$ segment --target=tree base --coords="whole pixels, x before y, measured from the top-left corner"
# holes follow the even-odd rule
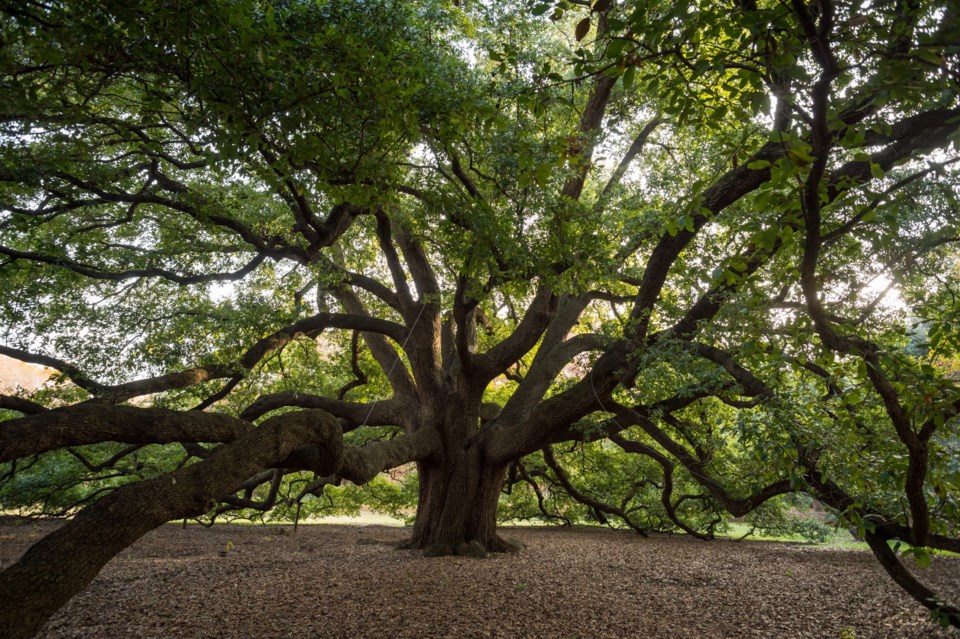
[[[490,553],[518,553],[526,547],[523,543],[517,540],[495,536],[488,544],[484,544],[477,540],[455,544],[440,542],[436,542],[422,547],[424,557],[463,556],[463,557],[484,558]],[[401,544],[398,548],[405,549],[416,549],[420,548],[413,539]]]

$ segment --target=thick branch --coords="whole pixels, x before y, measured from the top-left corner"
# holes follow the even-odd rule
[[[344,452],[344,457],[337,475],[358,485],[366,483],[371,480],[380,472],[414,461],[421,461],[440,453],[442,444],[439,432],[430,428],[424,428],[410,434],[403,434],[386,441],[372,441],[359,448],[347,447]]]
[[[163,476],[123,487],[102,498],[29,549],[16,563],[0,574],[0,598],[5,604],[0,611],[0,635],[12,639],[25,639],[36,634],[54,612],[88,584],[111,558],[151,530],[173,519],[200,515],[209,510],[222,497],[233,492],[247,479],[259,471],[288,457],[297,448],[311,444],[325,451],[310,470],[324,475],[336,472],[343,457],[342,435],[336,419],[319,411],[304,411],[280,416],[249,432],[232,444],[221,448],[208,459]]]
[[[175,411],[159,408],[141,408],[130,406],[114,406],[87,402],[16,419],[0,422],[0,463],[64,447],[112,441],[133,444],[184,442],[227,442],[235,440],[252,428],[248,421],[222,414],[193,411]]]
[[[363,425],[383,426],[390,425],[400,425],[402,413],[400,400],[391,399],[372,402],[368,404],[345,401],[319,395],[287,391],[273,394],[262,395],[241,413],[241,418],[249,421],[253,421],[273,410],[285,407],[293,407],[322,409],[348,422],[348,428]]]
[[[0,395],[0,409],[12,410],[27,415],[33,415],[45,412],[49,409],[39,404],[26,399],[14,396],[4,395]]]
[[[406,396],[415,396],[415,386],[413,380],[408,373],[406,366],[402,363],[399,351],[386,340],[381,331],[369,331],[359,326],[354,328],[360,331],[364,340],[378,364],[390,383],[395,393]],[[346,310],[351,314],[371,321],[383,321],[371,317],[358,296],[351,290],[341,288],[336,290],[334,294]],[[390,335],[397,344],[404,344],[408,329],[395,325],[401,330],[394,335]]]
[[[888,545],[886,539],[881,536],[871,533],[866,533],[865,538],[874,555],[888,574],[901,588],[922,605],[932,612],[939,618],[943,618],[953,627],[960,628],[960,609],[945,603],[936,593],[928,588],[913,576],[900,561],[896,554]]]
[[[505,339],[484,353],[473,358],[474,370],[481,379],[492,379],[504,371],[536,345],[543,333],[547,328],[553,316],[556,299],[550,287],[540,286],[516,329]]]
[[[569,152],[577,158],[577,172],[567,181],[562,190],[562,194],[572,200],[578,200],[582,192],[590,166],[590,162],[593,150],[612,90],[617,80],[617,76],[605,75],[600,75],[596,79],[581,116],[579,129],[580,133]]]
[[[403,311],[409,311],[413,306],[413,302],[405,273],[396,250],[393,244],[391,223],[388,217],[382,212],[378,212],[376,216],[376,233],[382,253],[386,259],[396,290],[396,296],[402,305]]]

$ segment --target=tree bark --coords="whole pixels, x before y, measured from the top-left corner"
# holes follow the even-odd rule
[[[513,551],[515,547],[497,536],[497,507],[506,467],[484,465],[480,451],[475,448],[468,448],[459,454],[448,455],[442,463],[418,463],[420,486],[415,526],[407,547],[423,549],[426,556],[461,555],[481,557],[488,552]]]
[[[26,639],[35,635],[54,612],[89,584],[110,559],[151,530],[173,519],[201,514],[209,510],[219,498],[235,489],[247,478],[266,467],[284,460],[300,447],[315,444],[321,451],[313,457],[315,473],[328,474],[338,469],[343,458],[342,434],[338,421],[327,413],[320,411],[301,411],[274,418],[212,455],[209,459],[160,477],[121,488],[88,507],[72,520],[31,547],[19,560],[0,575],[0,635],[8,639]]]
[[[914,577],[900,561],[895,551],[889,547],[887,540],[873,533],[866,533],[865,538],[874,555],[889,576],[908,594],[931,612],[935,620],[960,629],[960,610],[946,603],[935,593]]]

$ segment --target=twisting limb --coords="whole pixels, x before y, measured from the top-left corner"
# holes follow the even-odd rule
[[[111,406],[87,402],[2,422],[0,426],[0,463],[63,447],[112,441],[134,444],[185,442],[227,442],[235,440],[252,428],[248,421],[222,414],[196,411],[184,412],[158,408],[144,408],[129,406]]]
[[[517,460],[516,465],[520,478],[528,484],[536,496],[539,510],[546,520],[555,519],[560,521],[566,526],[573,525],[569,518],[559,514],[550,512],[546,507],[544,495],[539,485],[534,479],[531,473],[528,472],[521,460]]]
[[[298,448],[310,444],[321,446],[322,455],[317,456],[315,470],[325,475],[337,469],[344,455],[339,424],[333,418],[318,411],[306,411],[277,417],[215,453],[209,459],[160,477],[120,488],[92,504],[73,519],[34,545],[13,565],[0,574],[0,597],[6,604],[0,612],[0,633],[11,639],[32,637],[52,613],[88,584],[112,557],[151,530],[173,519],[200,515],[210,509],[215,502],[262,468],[282,461]]]
[[[241,488],[246,493],[243,497],[232,495],[225,495],[220,500],[220,505],[215,509],[213,516],[236,510],[246,509],[267,512],[275,506],[284,474],[282,469],[273,469],[259,474],[247,481]],[[267,481],[270,481],[269,492],[262,501],[253,500],[252,494],[255,489]]]
[[[415,384],[407,370],[406,366],[402,365],[400,352],[386,340],[382,331],[368,331],[358,326],[367,345],[376,361],[391,385],[396,394],[406,396],[415,396]],[[339,288],[334,291],[334,295],[349,314],[373,321],[377,319],[371,316],[356,293],[346,288]],[[406,342],[406,338],[413,329],[411,324],[411,328],[398,327],[400,331],[390,336],[397,345],[402,345]]]
[[[362,424],[380,426],[397,424],[403,412],[401,400],[395,398],[365,403],[350,402],[319,395],[287,391],[262,395],[240,414],[241,419],[253,421],[273,410],[285,407],[313,408],[325,410],[347,422],[346,428],[356,427]]]
[[[45,406],[26,399],[14,396],[4,395],[0,395],[0,409],[12,410],[27,415],[33,415],[42,413],[48,410]]]
[[[541,285],[538,289],[519,324],[509,336],[487,351],[474,357],[474,367],[477,375],[484,379],[493,379],[518,360],[534,346],[548,326],[556,309],[556,297],[550,287]]]
[[[358,359],[359,353],[359,332],[354,331],[351,338],[351,369],[355,378],[343,386],[337,392],[337,399],[342,401],[348,393],[352,390],[368,383],[368,379],[366,375],[360,367]]]
[[[648,531],[634,521],[624,509],[601,501],[591,497],[580,491],[573,485],[566,473],[556,460],[551,447],[547,446],[542,449],[544,459],[547,465],[553,472],[558,482],[569,496],[575,500],[589,507],[601,512],[613,515],[619,518],[641,536],[648,537]]]
[[[354,329],[392,338],[398,343],[403,340],[405,329],[396,323],[362,314],[340,313],[319,313],[284,327],[261,339],[247,350],[237,363],[232,366],[220,366],[198,367],[115,385],[108,385],[94,380],[77,367],[60,359],[0,345],[0,353],[27,362],[39,364],[57,369],[66,375],[78,386],[96,396],[98,402],[119,403],[139,396],[192,386],[208,380],[234,376],[234,369],[250,370],[268,354],[285,346],[300,335],[309,334],[328,328]]]
[[[903,565],[887,543],[892,540],[901,540],[914,545],[924,545],[952,552],[960,552],[960,539],[950,538],[939,535],[929,535],[923,544],[917,543],[914,530],[881,513],[867,509],[823,473],[818,466],[813,452],[801,442],[795,440],[799,463],[805,470],[804,478],[813,493],[819,500],[848,517],[854,517],[866,523],[864,537],[875,556],[888,574],[903,590],[933,613],[953,626],[960,628],[960,610],[946,603],[935,593],[914,577]]]
[[[40,253],[20,250],[0,245],[0,255],[5,255],[11,258],[48,264],[64,268],[92,279],[114,281],[144,278],[162,278],[181,285],[188,285],[208,282],[237,281],[254,271],[266,259],[267,255],[257,254],[242,267],[235,271],[223,273],[183,274],[160,268],[127,269],[120,271],[109,271],[87,264],[83,264],[65,257],[48,255]]]
[[[573,296],[563,295],[558,298],[555,311],[550,318],[539,347],[521,383],[504,408],[503,418],[508,421],[519,422],[523,421],[543,398],[549,387],[567,364],[578,354],[600,347],[604,342],[598,335],[584,334],[567,337],[591,300],[589,296]]]
[[[937,620],[943,620],[955,628],[960,628],[960,609],[946,603],[934,592],[913,576],[900,561],[896,553],[890,548],[886,539],[873,533],[867,532],[864,537],[872,552],[886,572],[901,588],[922,605],[932,612]]]
[[[123,458],[134,453],[142,448],[145,444],[136,444],[127,447],[112,456],[105,461],[95,464],[90,461],[82,454],[72,448],[67,448],[66,451],[79,461],[91,472],[98,472],[112,467]]]
[[[901,540],[916,546],[924,545],[949,552],[960,553],[960,538],[953,538],[936,534],[930,534],[926,544],[920,544],[916,538],[912,527],[899,523],[898,519],[882,512],[866,507],[825,474],[818,464],[816,451],[794,437],[794,443],[797,453],[797,461],[809,490],[818,500],[852,520],[867,522],[873,534],[888,540]]]
[[[749,497],[741,498],[732,497],[722,485],[708,473],[704,461],[689,453],[686,448],[676,442],[653,423],[650,417],[639,411],[615,404],[611,408],[622,423],[638,425],[652,438],[684,466],[694,479],[708,490],[713,497],[723,505],[725,509],[735,516],[742,516],[748,513],[770,498],[793,491],[789,480],[781,480],[766,486]]]
[[[676,508],[672,500],[673,484],[673,474],[675,466],[667,457],[652,447],[637,441],[626,439],[618,433],[610,434],[609,439],[618,445],[626,452],[644,455],[656,461],[661,466],[663,474],[663,485],[661,493],[661,502],[671,522],[686,533],[696,538],[703,540],[713,539],[712,534],[705,534],[698,531],[681,520],[676,512]]]
[[[810,317],[824,347],[834,352],[859,355],[865,361],[867,377],[884,404],[888,416],[899,438],[909,452],[905,492],[910,507],[913,531],[919,544],[926,545],[929,534],[929,509],[924,491],[928,462],[928,442],[933,433],[933,428],[915,433],[910,419],[899,398],[899,394],[883,369],[877,346],[856,336],[842,334],[834,329],[823,306],[816,278],[817,266],[823,243],[821,212],[822,204],[821,187],[833,141],[829,129],[827,113],[831,84],[838,72],[825,38],[832,24],[832,4],[825,3],[827,9],[821,17],[819,27],[815,30],[807,8],[798,0],[793,1],[816,58],[824,69],[813,90],[814,126],[812,152],[814,159],[803,185],[802,204],[805,226],[803,253],[800,269],[800,284]]]
[[[403,314],[403,307],[397,293],[373,277],[351,271],[342,266],[336,262],[321,255],[316,260],[325,268],[335,272],[343,278],[343,283],[367,292],[399,313]]]
[[[341,428],[337,419],[322,410],[306,410],[276,416],[213,453],[209,458],[160,477],[122,487],[95,502],[61,527],[36,543],[14,564],[0,574],[0,599],[7,604],[0,609],[0,634],[10,639],[31,638],[55,611],[90,582],[111,558],[144,534],[170,520],[198,516],[212,509],[219,499],[238,490],[250,478],[269,466],[312,471],[322,476],[339,476],[359,484],[367,482],[384,469],[433,456],[439,449],[439,434],[427,428],[410,435],[401,435],[387,442],[371,442],[359,449],[343,445]]]

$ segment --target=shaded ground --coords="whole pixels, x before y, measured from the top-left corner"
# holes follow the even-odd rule
[[[111,562],[98,578],[50,621],[41,637],[143,638],[414,638],[467,637],[591,639],[642,637],[646,639],[715,638],[832,638],[839,639],[960,637],[931,626],[923,609],[899,592],[868,553],[767,542],[700,542],[682,537],[645,538],[604,529],[517,528],[504,531],[529,546],[521,555],[498,555],[489,559],[431,558],[390,547],[405,536],[403,528],[306,525],[293,535],[289,526],[220,526],[210,529],[170,525],[153,532]],[[0,526],[0,566],[6,567],[53,525]],[[960,600],[960,557],[938,558],[921,576],[954,601]]]

